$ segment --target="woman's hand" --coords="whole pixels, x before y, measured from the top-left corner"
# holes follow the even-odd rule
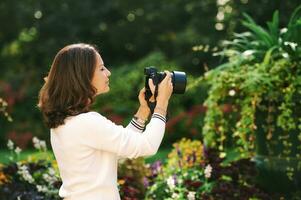
[[[165,116],[167,111],[168,103],[169,105],[169,100],[173,91],[172,79],[171,74],[169,71],[165,71],[166,75],[165,77],[161,82],[158,87],[158,90],[157,103],[155,108],[154,111]]]
[[[148,106],[147,101],[145,99],[145,91],[146,91],[144,87],[140,90],[138,98],[140,103],[140,106],[136,114],[134,115],[137,117],[143,120],[143,121],[147,121],[148,118],[151,112],[149,107]]]
[[[145,99],[145,94],[146,90],[144,86],[140,91],[139,93],[138,100],[139,98],[140,107],[148,107],[147,101]]]
[[[141,116],[139,117],[145,120],[148,118],[151,112],[147,102],[145,99],[145,94],[146,90],[144,86],[140,91],[138,97],[140,105],[138,112],[135,114],[137,115]],[[154,85],[152,80],[150,78],[149,80],[149,86],[152,93],[152,94],[154,94],[155,89],[155,85]],[[154,102],[155,100],[154,95],[151,95],[153,96],[150,99],[151,102]]]
[[[168,71],[164,71],[166,74],[165,78],[162,80],[158,87],[158,92],[157,101],[164,101],[168,102],[172,94],[173,90],[172,80],[171,73]]]
[[[145,99],[145,94],[146,90],[144,86],[140,91],[139,94],[138,98],[140,103],[140,106],[146,106],[148,107],[147,101]],[[155,89],[155,85],[154,85],[152,80],[150,78],[149,80],[149,86],[152,93],[152,94],[154,94]],[[152,96],[149,100],[152,102],[156,101],[155,100],[154,95],[153,95]]]

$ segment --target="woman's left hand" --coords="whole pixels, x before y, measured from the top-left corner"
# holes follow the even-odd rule
[[[144,86],[140,91],[139,94],[138,98],[140,103],[140,107],[147,107],[148,109],[148,105],[146,100],[145,99],[145,92],[146,90]]]
[[[147,101],[145,99],[145,90],[146,92],[145,88],[142,88],[139,93],[138,100],[139,98],[140,106],[135,116],[137,116],[139,118],[144,120],[145,121],[147,120],[151,112],[149,107],[148,106]]]

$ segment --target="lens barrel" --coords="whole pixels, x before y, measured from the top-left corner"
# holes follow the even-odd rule
[[[173,93],[176,94],[183,94],[185,93],[187,81],[186,74],[185,72],[177,71],[172,71],[172,75],[173,89]]]

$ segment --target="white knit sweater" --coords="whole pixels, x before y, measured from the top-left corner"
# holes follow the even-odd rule
[[[133,120],[126,128],[117,125],[96,112],[88,112],[71,117],[65,118],[65,124],[51,130],[51,143],[54,154],[57,161],[60,174],[62,181],[62,185],[58,194],[66,200],[119,200],[120,198],[117,186],[117,161],[119,157],[136,158],[140,156],[148,156],[156,153],[162,140],[165,129],[165,118],[158,114],[154,114],[142,134],[143,127]]]

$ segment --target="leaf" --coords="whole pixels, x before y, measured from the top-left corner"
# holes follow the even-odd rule
[[[273,41],[269,33],[261,27],[255,24],[252,24],[247,22],[243,22],[243,25],[248,28],[253,32],[255,37],[259,40],[259,42],[261,41],[264,46],[268,47],[268,48],[273,45]]]
[[[277,50],[278,46],[273,46],[275,47],[270,48],[266,53],[264,57],[263,63],[261,64],[268,65],[270,63],[272,56],[273,51],[276,50]]]
[[[278,43],[279,35],[279,12],[277,11],[275,11],[273,15],[273,17],[272,22],[267,22],[267,23],[271,37],[273,38],[274,43]]]
[[[288,27],[292,26],[295,22],[296,19],[300,20],[298,19],[301,17],[297,15],[301,15],[301,5],[297,7],[292,14],[289,22]]]

